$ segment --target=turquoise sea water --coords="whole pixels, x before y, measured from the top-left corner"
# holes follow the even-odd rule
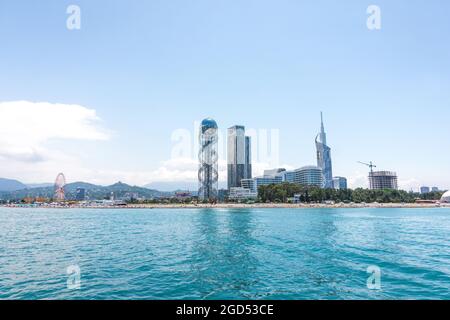
[[[237,210],[215,209],[156,209],[150,210],[110,209],[20,209],[0,208],[0,299],[450,299],[450,209],[253,209]],[[367,285],[367,267],[377,265],[381,270],[381,290],[368,290]],[[81,289],[75,290],[67,288],[67,268],[73,265],[80,267]]]

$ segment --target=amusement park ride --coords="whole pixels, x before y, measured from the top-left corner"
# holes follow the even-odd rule
[[[56,179],[54,187],[55,193],[54,197],[57,202],[61,202],[65,200],[65,193],[64,188],[66,184],[66,180],[64,175],[63,173],[59,173]]]

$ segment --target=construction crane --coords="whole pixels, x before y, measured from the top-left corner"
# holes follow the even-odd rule
[[[369,162],[371,163],[366,163],[359,161],[357,162],[359,163],[367,166],[370,168],[370,172],[372,176],[373,174],[373,168],[374,168],[378,167],[372,163],[372,161]]]

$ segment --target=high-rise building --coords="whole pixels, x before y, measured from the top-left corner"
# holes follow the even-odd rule
[[[86,198],[86,189],[84,188],[78,187],[76,190],[76,200],[79,201],[84,201]]]
[[[324,177],[323,172],[321,168],[316,166],[307,166],[294,170],[294,183],[305,186],[312,186],[316,187],[323,188],[324,184]]]
[[[198,194],[199,200],[206,201],[217,201],[218,195],[218,127],[216,122],[211,117],[203,120],[200,126],[199,137],[199,170],[198,172],[199,188]]]
[[[426,186],[422,186],[421,188],[420,186],[420,193],[422,194],[426,194],[430,192],[430,188]]]
[[[344,177],[334,177],[333,180],[333,185],[334,189],[339,190],[344,190],[348,188],[347,183],[347,179]]]
[[[252,177],[251,154],[251,138],[245,135],[245,126],[234,126],[228,129],[228,138],[227,159],[228,165],[227,169],[228,175],[228,189],[232,188],[241,187],[241,179],[249,179]]]
[[[431,191],[434,192],[439,192],[440,191],[438,187],[432,187]]]
[[[315,140],[317,152],[317,166],[322,169],[324,177],[324,188],[333,188],[333,178],[332,167],[331,152],[331,148],[327,144],[326,132],[325,132],[322,112],[321,115],[321,132],[317,135]]]
[[[373,190],[392,189],[397,190],[398,188],[398,178],[396,173],[395,172],[385,171],[374,171],[369,174],[369,179],[370,189]]]

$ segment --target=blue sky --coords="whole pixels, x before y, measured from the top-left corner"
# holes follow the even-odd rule
[[[47,134],[37,141],[40,156],[25,161],[13,156],[10,150],[0,150],[0,176],[31,182],[51,181],[59,171],[64,171],[70,180],[85,180],[107,184],[118,180],[141,185],[149,182],[194,180],[195,160],[180,163],[179,171],[174,168],[176,161],[171,162],[172,132],[181,128],[193,131],[194,122],[209,116],[215,118],[222,129],[238,123],[254,129],[278,129],[280,133],[280,164],[296,167],[315,163],[314,137],[320,127],[320,110],[324,112],[328,141],[332,149],[334,174],[349,177],[353,186],[364,185],[367,170],[356,162],[373,160],[382,169],[397,171],[403,188],[415,188],[420,185],[450,187],[450,150],[449,145],[450,89],[450,3],[446,1],[344,1],[223,1],[213,0],[177,1],[19,1],[0,2],[0,99],[6,111],[14,101],[42,102],[64,105],[78,105],[94,111],[97,117],[88,128],[73,125],[73,135]],[[382,30],[371,31],[366,27],[367,7],[373,3],[381,8]],[[66,8],[73,3],[81,8],[81,30],[68,30]],[[48,116],[36,106],[36,112],[42,127],[52,126],[52,122],[70,123],[75,116],[64,118]],[[105,131],[108,137],[77,138],[76,129]],[[26,135],[35,136],[28,124],[17,144],[29,142]],[[15,141],[17,134],[10,134],[3,129],[3,142]]]

